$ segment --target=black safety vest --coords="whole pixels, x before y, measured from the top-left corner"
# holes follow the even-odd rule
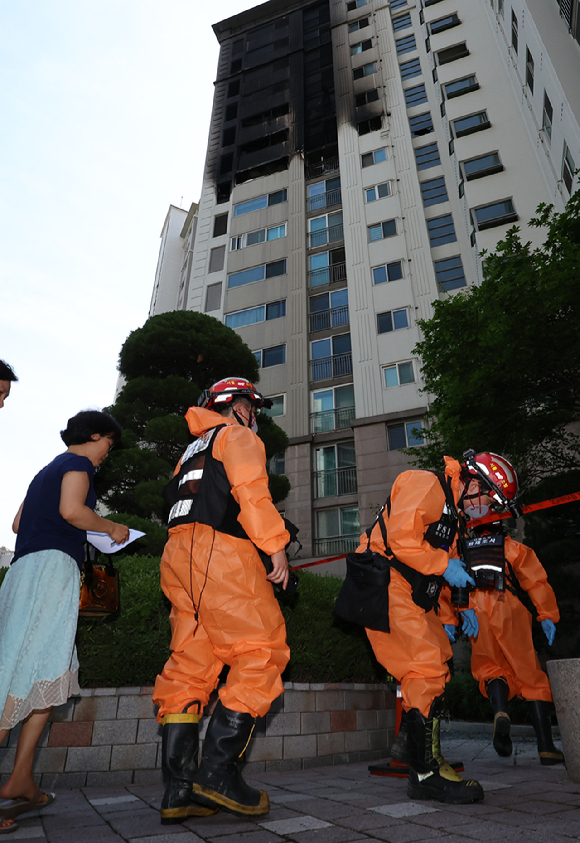
[[[504,545],[506,538],[502,535],[483,535],[473,538],[467,539],[465,545],[468,565],[475,580],[475,588],[493,588],[501,592],[505,591],[506,583],[506,562]]]
[[[222,424],[207,431],[188,446],[182,457],[179,471],[165,488],[163,492],[164,499],[170,510],[168,521],[169,528],[184,524],[196,522],[211,526],[217,531],[239,538],[249,539],[238,520],[241,509],[231,493],[231,487],[223,464],[213,457],[213,445],[218,431],[228,425]]]

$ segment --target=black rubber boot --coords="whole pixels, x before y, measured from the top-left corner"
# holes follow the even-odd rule
[[[438,698],[433,702],[428,718],[424,717],[418,709],[412,709],[407,712],[407,726],[411,768],[408,775],[407,796],[412,799],[431,799],[441,802],[453,804],[466,804],[483,800],[484,792],[480,784],[473,780],[465,780],[448,765],[440,754],[439,741],[439,726],[438,717],[441,707],[442,699]]]
[[[557,749],[553,744],[551,727],[551,703],[544,701],[527,701],[533,726],[536,733],[539,755],[541,764],[548,766],[566,762],[562,752]]]
[[[191,816],[208,816],[214,814],[218,808],[203,807],[192,799],[192,785],[194,776],[198,769],[199,739],[198,723],[200,718],[197,714],[181,713],[183,714],[167,714],[162,721],[162,767],[166,788],[162,799],[160,812],[162,824],[178,823]]]
[[[238,761],[249,743],[255,722],[254,718],[248,713],[241,713],[226,709],[219,699],[209,724],[203,748],[201,764],[193,783],[194,798],[204,805],[220,807],[229,812],[241,816],[254,816],[268,814],[270,805],[267,793],[250,787],[244,780],[238,765]]]
[[[410,758],[408,744],[408,738],[406,720],[407,714],[405,710],[403,710],[401,716],[400,726],[396,737],[391,747],[391,756],[396,760],[404,764],[409,765]]]
[[[508,711],[508,683],[502,678],[496,678],[486,682],[486,689],[487,695],[492,705],[494,716],[493,746],[499,756],[503,757],[507,757],[511,756],[513,748],[511,738],[511,723]]]

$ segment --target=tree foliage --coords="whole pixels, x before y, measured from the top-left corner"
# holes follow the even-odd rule
[[[518,227],[510,229],[493,254],[484,254],[484,279],[482,284],[435,303],[433,318],[419,322],[425,338],[414,349],[421,357],[426,392],[434,396],[430,409],[426,447],[409,449],[420,467],[440,467],[444,453],[460,456],[468,447],[508,454],[517,466],[523,486],[528,488],[547,475],[580,467],[580,439],[572,425],[579,419],[580,399],[580,191],[572,197],[563,213],[556,213],[551,205],[540,205],[530,226],[547,229],[546,241],[538,249],[521,240]]]
[[[99,496],[111,511],[164,524],[167,515],[161,492],[173,473],[174,467],[191,438],[184,415],[189,406],[196,405],[202,390],[224,377],[236,375],[257,383],[259,379],[259,368],[254,354],[235,332],[213,317],[189,311],[176,311],[152,317],[143,326],[130,334],[120,351],[119,370],[125,382],[114,404],[107,409],[123,427],[121,443],[100,468],[96,478],[96,485]],[[259,419],[259,432],[269,457],[284,450],[288,444],[287,435],[269,417],[262,415]],[[275,482],[273,486],[283,500],[288,491],[284,483]],[[155,552],[148,546],[144,546],[147,552]]]

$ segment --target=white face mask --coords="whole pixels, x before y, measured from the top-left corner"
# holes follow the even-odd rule
[[[478,505],[468,504],[463,507],[464,514],[472,520],[474,520],[485,517],[490,511],[490,507],[486,505]]]

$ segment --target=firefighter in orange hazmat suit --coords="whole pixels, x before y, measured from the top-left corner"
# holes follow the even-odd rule
[[[432,799],[452,803],[467,803],[483,799],[483,790],[477,781],[462,779],[442,758],[439,745],[439,718],[444,690],[449,677],[448,661],[452,656],[451,646],[435,610],[440,586],[446,581],[454,587],[464,587],[473,581],[458,558],[455,541],[459,518],[457,509],[467,491],[460,464],[450,457],[445,457],[445,475],[429,471],[409,470],[398,476],[393,485],[389,503],[370,533],[370,550],[397,561],[397,567],[392,567],[388,589],[390,633],[366,628],[367,635],[377,659],[401,684],[407,734],[410,766],[407,794],[413,799]],[[417,604],[419,592],[432,598],[430,604],[422,599],[422,606]],[[367,550],[367,535],[363,534],[358,552]]]
[[[171,602],[171,655],[155,685],[154,702],[159,705],[158,720],[163,724],[162,743],[163,768],[167,784],[161,807],[162,823],[180,822],[184,817],[212,814],[220,807],[243,816],[268,813],[268,794],[247,786],[236,762],[248,744],[257,716],[264,716],[284,688],[280,677],[289,659],[284,620],[270,583],[288,585],[289,568],[284,549],[290,538],[269,494],[264,445],[256,434],[254,411],[266,401],[245,378],[227,378],[213,385],[186,414],[189,429],[196,438],[183,455],[165,495],[171,505],[169,537],[161,563],[161,587]],[[198,768],[198,722],[225,664],[231,668],[206,732],[201,763]],[[273,569],[268,576],[256,548],[271,556]]]

